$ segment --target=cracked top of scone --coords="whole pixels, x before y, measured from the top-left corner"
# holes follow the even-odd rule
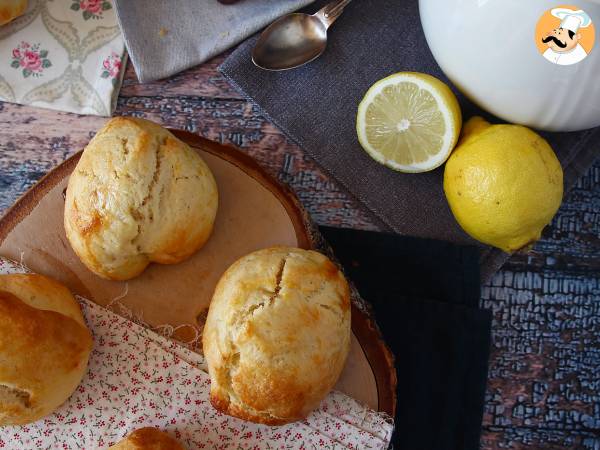
[[[88,358],[93,346],[92,336],[86,325],[78,303],[68,289],[56,281],[45,276],[33,274],[0,274],[0,426],[19,425],[34,422],[48,415],[66,401],[80,383],[87,370]]]
[[[213,296],[203,334],[203,346],[211,380],[210,400],[213,406],[224,413],[254,422],[277,425],[302,419],[315,409],[335,384],[343,368],[349,349],[351,332],[349,288],[344,276],[332,262],[320,253],[295,248],[277,247],[258,251],[241,258],[228,269],[219,281]]]
[[[88,268],[102,277],[119,280],[129,279],[141,273],[150,262],[169,264],[180,262],[198,250],[209,238],[215,218],[218,204],[217,186],[212,173],[199,154],[162,127],[147,120],[124,117],[118,117],[109,121],[88,144],[70,178],[66,194],[64,222],[67,237],[77,255]]]

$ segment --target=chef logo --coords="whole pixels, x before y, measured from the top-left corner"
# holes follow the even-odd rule
[[[574,6],[559,6],[545,12],[538,22],[535,39],[538,49],[545,59],[555,64],[562,65],[571,65],[584,60],[593,48],[595,36],[595,30],[591,17],[584,11]]]

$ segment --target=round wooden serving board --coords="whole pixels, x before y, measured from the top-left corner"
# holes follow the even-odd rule
[[[0,220],[0,255],[22,262],[32,270],[52,277],[64,283],[74,292],[102,305],[119,304],[118,312],[127,312],[140,321],[155,328],[165,325],[177,328],[175,336],[182,341],[193,341],[200,333],[216,283],[224,271],[238,258],[255,250],[276,245],[294,246],[308,249],[314,247],[310,224],[293,193],[268,175],[253,159],[233,148],[224,146],[184,131],[170,130],[179,138],[198,151],[213,172],[219,188],[219,208],[213,233],[207,244],[190,259],[175,265],[152,264],[138,277],[126,282],[108,281],[98,277],[85,268],[69,246],[63,226],[64,192],[70,175],[79,160],[81,153],[75,155],[49,173],[20,198]],[[336,388],[374,409],[394,415],[396,376],[391,354],[369,316],[353,305],[352,314],[353,339],[348,362]]]

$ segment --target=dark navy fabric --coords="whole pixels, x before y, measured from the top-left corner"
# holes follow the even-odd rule
[[[331,246],[349,278],[355,285],[363,298],[371,305],[373,314],[386,342],[394,354],[398,380],[396,426],[392,442],[395,449],[410,450],[478,450],[479,444],[490,346],[491,312],[480,309],[479,254],[477,247],[456,245],[447,242],[371,232],[321,227],[321,232]]]

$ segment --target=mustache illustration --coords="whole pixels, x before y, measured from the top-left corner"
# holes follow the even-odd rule
[[[561,48],[564,48],[568,45],[557,38],[554,36],[549,36],[545,38],[542,38],[542,42],[545,43],[549,43],[547,42],[553,41],[557,46]]]

